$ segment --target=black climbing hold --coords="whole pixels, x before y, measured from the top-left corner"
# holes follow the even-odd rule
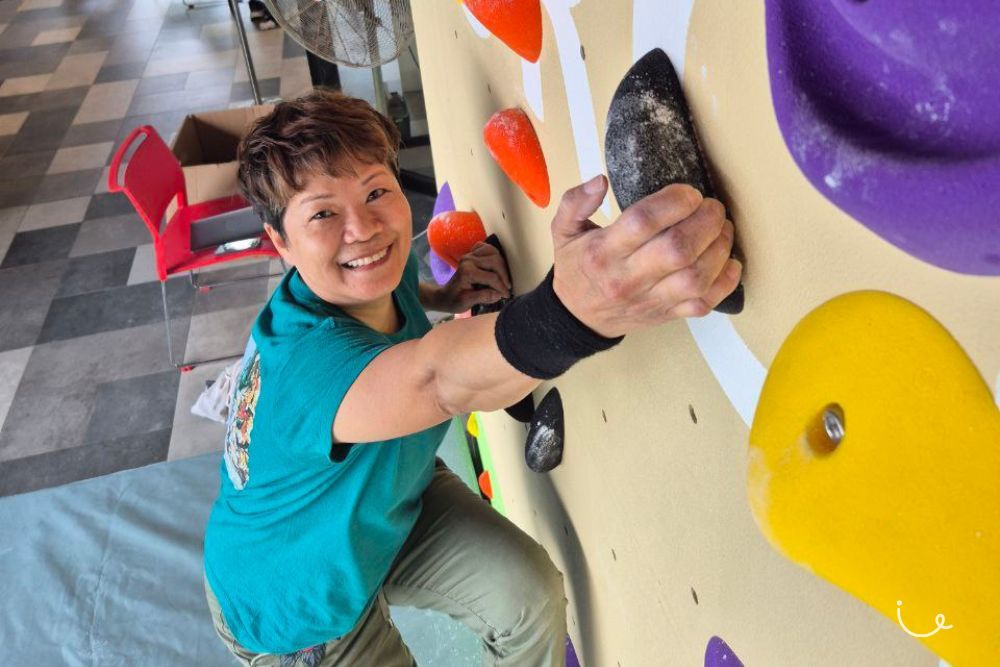
[[[621,210],[672,183],[689,183],[707,197],[717,197],[678,77],[668,55],[660,49],[653,49],[635,63],[620,82],[611,102],[606,125],[605,150],[609,181]],[[741,285],[715,309],[720,312],[735,313],[742,312],[744,297]]]
[[[562,460],[564,441],[564,422],[561,398],[557,389],[553,388],[544,397],[539,404],[530,425],[525,447],[525,459],[529,469],[540,473],[549,471],[556,467]]]
[[[535,413],[535,407],[532,394],[529,394],[516,403],[504,409],[510,417],[522,423],[530,423]]]
[[[499,312],[511,299],[501,299],[500,301],[490,304],[478,304],[472,307],[472,315],[474,316],[486,313]],[[499,252],[509,270],[509,264],[507,261],[507,257],[498,238],[495,234],[490,234],[484,241],[496,248]],[[475,286],[478,288],[485,288],[485,286]],[[530,415],[528,420],[520,420],[525,421],[530,420]]]

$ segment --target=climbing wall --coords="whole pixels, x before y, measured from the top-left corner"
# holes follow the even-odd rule
[[[554,0],[435,0],[413,4],[436,174],[451,192],[447,208],[478,213],[487,234],[497,234],[508,256],[516,292],[533,288],[553,262],[549,225],[563,191],[616,164],[604,154],[612,99],[632,65],[658,47],[677,69],[717,192],[731,212],[745,266],[743,311],[675,323],[635,335],[534,392],[535,403],[556,387],[565,418],[563,455],[534,472],[524,460],[528,427],[500,411],[475,419],[496,499],[510,518],[543,543],[567,578],[571,638],[582,665],[940,665],[1000,665],[1000,368],[1000,137],[995,110],[1000,104],[1000,19],[987,2],[922,2],[919,11],[902,1]],[[621,198],[610,195],[593,220],[602,226],[616,219]]]

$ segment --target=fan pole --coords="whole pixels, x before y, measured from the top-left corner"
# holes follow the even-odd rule
[[[375,95],[375,108],[384,115],[387,115],[387,102],[383,82],[381,67],[375,64],[371,69]]]
[[[255,104],[258,105],[262,104],[258,81],[249,47],[244,25],[241,16],[238,5],[238,0],[228,0],[229,7],[236,27],[241,48]]]

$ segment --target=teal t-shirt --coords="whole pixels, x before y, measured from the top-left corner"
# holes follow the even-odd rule
[[[337,638],[350,631],[375,598],[392,563],[419,515],[422,494],[432,478],[436,450],[447,429],[447,423],[402,438],[374,443],[332,446],[331,425],[346,392],[371,359],[394,344],[423,336],[431,327],[419,302],[416,260],[410,255],[401,282],[392,295],[403,323],[399,331],[388,335],[373,330],[313,294],[294,269],[285,276],[254,325],[232,397],[221,472],[221,488],[207,524],[205,540],[205,573],[234,637],[253,652],[289,653]]]

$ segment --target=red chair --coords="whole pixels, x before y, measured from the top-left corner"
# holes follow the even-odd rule
[[[191,228],[193,223],[224,213],[247,207],[247,202],[237,194],[192,205],[188,205],[183,171],[178,161],[153,127],[141,126],[132,131],[116,151],[110,166],[108,184],[110,192],[124,192],[147,227],[153,239],[157,276],[160,281],[167,336],[168,354],[173,365],[185,373],[197,364],[229,358],[225,357],[188,362],[175,362],[170,333],[170,321],[165,284],[170,277],[187,272],[193,287],[206,290],[223,282],[202,286],[195,282],[194,271],[205,267],[250,257],[281,258],[265,232],[261,231],[257,247],[230,252],[218,253],[216,248],[192,249]],[[161,225],[169,204],[176,200],[176,209],[165,225]],[[126,162],[121,181],[117,178],[123,161],[134,146],[134,150]],[[249,278],[268,277],[273,274]]]

